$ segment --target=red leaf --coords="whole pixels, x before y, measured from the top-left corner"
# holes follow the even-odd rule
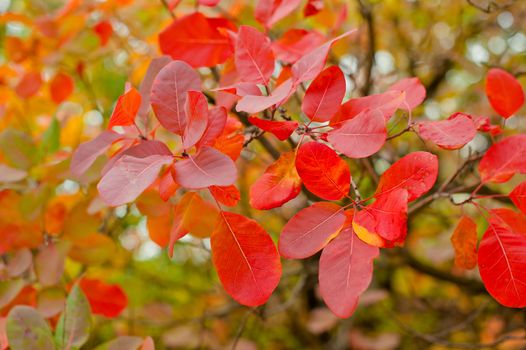
[[[27,99],[37,94],[42,84],[42,80],[40,72],[28,72],[23,75],[22,80],[20,80],[15,88],[15,91],[18,96],[24,99]]]
[[[120,315],[127,306],[128,304],[128,299],[123,289],[118,284],[108,284],[99,279],[94,279],[82,278],[79,284],[80,287],[88,299],[92,312],[110,318],[114,318]]]
[[[411,110],[415,108],[421,104],[425,100],[426,94],[425,88],[418,78],[414,77],[412,78],[406,78],[400,80],[389,88],[390,91],[397,91],[405,93],[405,103],[400,104],[400,108],[407,110],[407,109]]]
[[[374,110],[365,110],[352,119],[346,121],[339,127],[328,132],[327,140],[333,145],[335,149],[351,158],[365,158],[377,152],[384,144],[386,139],[387,133],[384,116],[380,110],[376,109]]]
[[[305,17],[307,17],[315,15],[321,11],[324,7],[324,5],[323,0],[308,0],[303,12]]]
[[[486,94],[493,109],[504,118],[508,118],[518,111],[524,103],[525,98],[523,90],[520,84],[514,76],[504,70],[497,68],[493,68],[488,71],[486,82]]]
[[[505,306],[519,308],[526,307],[526,218],[522,215],[508,209],[495,209],[490,212],[489,226],[480,243],[478,253],[478,262],[481,278],[489,293],[500,303]]]
[[[471,117],[462,113],[455,113],[446,120],[438,121],[427,121],[418,123],[418,129],[421,137],[434,143],[440,147],[449,150],[459,149],[469,142],[475,137],[476,133],[475,125]]]
[[[213,185],[220,186],[227,186],[231,185],[236,181],[237,175],[235,164],[229,157],[215,149],[204,145],[195,155],[189,155],[187,159],[175,163],[174,166],[176,174],[175,179],[180,185],[188,189],[202,189]]]
[[[189,90],[187,93],[187,97],[185,103],[186,126],[185,131],[182,137],[183,141],[183,148],[188,149],[197,143],[203,135],[207,127],[208,119],[208,104],[206,98],[202,92]]]
[[[227,110],[223,107],[215,107],[208,111],[208,120],[206,128],[201,138],[196,145],[197,148],[200,148],[204,146],[212,146],[217,138],[220,136],[225,128],[227,120]]]
[[[243,96],[241,100],[237,103],[236,108],[237,112],[243,111],[252,114],[254,114],[273,106],[277,107],[286,101],[293,91],[294,87],[292,81],[289,79],[284,82],[279,86],[268,96],[261,96],[249,95]]]
[[[71,173],[76,177],[81,177],[89,168],[93,164],[97,158],[108,150],[112,143],[122,138],[123,136],[112,131],[105,131],[92,140],[91,140],[80,145],[73,154],[70,167]]]
[[[172,155],[152,155],[142,158],[138,158],[127,155],[123,155],[102,178],[97,186],[100,195],[104,202],[110,206],[117,206],[134,201],[143,191],[155,181],[163,165],[168,164],[172,162]]]
[[[313,255],[326,246],[329,241],[339,234],[340,230],[346,221],[346,217],[342,208],[335,204],[328,202],[317,202],[312,205],[299,211],[296,215],[289,220],[282,230],[279,241],[279,252],[283,257],[291,259],[302,259]]]
[[[263,120],[253,116],[248,117],[249,122],[261,129],[265,131],[269,132],[275,135],[279,140],[283,141],[290,137],[295,130],[296,130],[298,126],[298,122],[294,121],[279,121]]]
[[[236,206],[240,199],[241,195],[238,189],[233,185],[228,186],[212,186],[209,188],[212,195],[216,200],[222,204],[227,206],[232,207]]]
[[[340,107],[337,113],[331,120],[330,125],[335,126],[339,125],[345,121],[353,118],[364,111],[368,109],[372,110],[377,109],[381,111],[386,121],[388,121],[404,101],[405,95],[397,91],[388,91],[384,93],[362,97],[349,100],[342,105]]]
[[[132,86],[126,93],[120,96],[117,102],[114,110],[109,121],[108,130],[115,126],[126,126],[133,125],[138,111],[141,104],[141,96],[137,90]]]
[[[299,59],[292,67],[292,72],[295,86],[296,86],[305,81],[314,79],[323,69],[329,52],[332,45],[337,41],[355,32],[357,30],[352,30],[343,34],[328,41],[324,44],[311,51]]]
[[[102,47],[106,46],[113,33],[113,28],[110,22],[109,22],[105,20],[98,22],[93,28],[93,29],[95,33],[99,38]]]
[[[390,248],[396,245],[403,245],[407,232],[407,206],[408,192],[402,188],[397,188],[378,197],[374,203],[364,208],[354,216],[353,227],[354,231],[361,240],[371,245],[384,248]]]
[[[526,214],[526,181],[524,181],[516,187],[514,189],[509,195],[509,197],[520,211],[525,214]]]
[[[299,5],[301,1],[299,0],[259,0],[257,5],[255,9],[255,18],[267,28],[271,28],[274,24],[294,11]]]
[[[461,219],[452,235],[451,240],[453,246],[455,250],[455,265],[463,269],[473,269],[477,263],[477,227],[475,222],[468,216],[464,215]]]
[[[322,122],[329,121],[333,115],[337,112],[345,95],[346,87],[345,79],[342,70],[337,66],[331,66],[320,73],[309,86],[306,92],[301,106],[303,113],[313,121]]]
[[[277,59],[286,63],[292,64],[305,55],[324,43],[325,37],[320,33],[313,30],[309,31],[304,29],[290,29],[279,39],[273,42],[272,45],[273,50]]]
[[[184,109],[186,102],[188,90],[194,90],[199,91],[201,83],[198,73],[192,69],[189,65],[181,61],[173,61],[162,68],[154,80],[151,93],[151,101],[153,109],[161,125],[167,129],[179,135],[183,135],[186,127],[187,121]]]
[[[438,158],[434,155],[427,152],[420,151],[411,153],[398,160],[386,171],[382,174],[374,197],[378,197],[396,189],[401,188],[408,190],[408,201],[410,202],[418,198],[432,188],[438,176]]]
[[[74,89],[74,82],[72,78],[68,75],[64,73],[60,72],[56,74],[50,83],[50,93],[53,101],[57,104],[61,103],[69,97],[72,93]]]
[[[239,29],[236,42],[235,53],[235,65],[241,81],[268,85],[271,76],[274,70],[274,56],[271,47],[270,39],[251,26],[242,25]]]
[[[295,154],[292,152],[283,153],[280,158],[268,167],[265,172],[250,188],[249,196],[250,198],[250,205],[256,209],[265,210],[278,207],[289,201],[297,196],[301,190],[301,180],[298,175],[294,163]]]
[[[505,138],[494,144],[488,149],[479,163],[479,172],[483,183],[491,182],[498,183],[506,182],[512,178],[515,173],[526,174],[526,135],[516,135]]]
[[[354,312],[357,306],[359,297],[367,288],[372,280],[373,266],[373,261],[379,254],[378,248],[369,245],[361,241],[353,231],[350,225],[342,229],[341,233],[324,248],[321,255],[319,265],[319,275],[320,293],[323,299],[333,313],[342,318],[350,317]]]
[[[281,276],[281,262],[275,246],[270,236],[257,222],[235,213],[222,212],[220,220],[211,236],[212,259],[220,279],[226,291],[239,303],[249,306],[257,306],[266,302],[278,284]]]
[[[338,200],[346,196],[349,191],[351,175],[348,165],[336,154],[336,152],[324,144],[316,142],[309,142],[301,146],[298,151],[295,163],[297,171],[307,189],[314,194],[323,199],[328,200]]]
[[[225,28],[235,31],[235,26],[229,21],[223,18],[208,18],[198,12],[177,19],[159,34],[159,44],[162,53],[169,55],[175,60],[182,60],[194,67],[211,67],[225,62],[233,53],[230,41],[228,37],[220,32],[219,28]]]

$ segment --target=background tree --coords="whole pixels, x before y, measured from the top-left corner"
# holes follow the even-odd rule
[[[523,133],[526,5],[519,1],[228,1],[152,1],[148,0],[64,1],[0,1],[2,36],[0,98],[0,348],[23,349],[161,349],[184,348],[340,349],[487,348],[520,349],[525,346],[526,228],[523,175],[526,171],[526,137]]]

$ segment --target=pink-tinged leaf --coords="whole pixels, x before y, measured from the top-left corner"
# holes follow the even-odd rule
[[[274,70],[274,56],[271,47],[270,39],[253,27],[244,25],[239,28],[236,42],[235,53],[235,65],[241,81],[267,85]]]
[[[82,176],[87,171],[97,158],[108,150],[112,143],[122,138],[123,136],[112,131],[105,131],[97,136],[96,138],[80,145],[73,154],[70,167],[70,170],[73,176],[78,177]]]
[[[295,164],[298,173],[307,189],[314,194],[323,199],[328,200],[338,200],[346,196],[350,189],[350,184],[351,174],[348,166],[336,153],[336,152],[324,144],[316,142],[309,142],[302,145],[298,150]]]
[[[292,64],[308,53],[320,46],[325,41],[325,37],[320,33],[313,30],[309,31],[304,29],[290,29],[279,39],[273,42],[272,45],[273,50],[277,59],[286,63]]]
[[[397,189],[402,188],[408,191],[408,201],[410,202],[418,198],[430,190],[436,181],[438,174],[438,160],[437,156],[427,152],[420,151],[408,154],[391,165],[382,175],[375,193],[375,198]]]
[[[119,159],[107,173],[103,177],[97,186],[100,196],[108,206],[117,206],[134,201],[144,190],[154,182],[163,166],[172,162],[172,156],[164,155],[153,155],[142,158],[138,158],[126,155]]]
[[[240,199],[241,199],[241,195],[238,189],[233,185],[228,186],[211,186],[209,189],[213,197],[219,202],[224,205],[232,207],[236,206]]]
[[[218,5],[221,0],[198,0],[199,4],[204,6],[213,7],[217,5]]]
[[[486,82],[486,94],[493,109],[504,118],[508,118],[518,111],[524,103],[525,99],[523,90],[520,84],[514,76],[504,70],[497,68],[493,68],[488,71]]]
[[[488,292],[500,303],[504,306],[518,308],[526,307],[526,217],[509,209],[495,209],[490,212],[489,226],[479,245],[478,254],[478,262],[481,278]]]
[[[329,121],[333,115],[337,112],[345,95],[346,87],[345,79],[343,73],[339,67],[335,66],[331,66],[323,71],[315,78],[306,91],[302,104],[302,112],[313,121],[322,122]]]
[[[174,195],[179,187],[179,184],[176,183],[173,174],[173,168],[169,167],[162,176],[159,182],[159,192],[160,198],[164,201],[168,201],[169,198]]]
[[[129,156],[137,158],[144,158],[153,155],[161,155],[172,156],[170,149],[164,143],[160,141],[150,140],[141,140],[141,142],[130,147],[118,153],[111,158],[106,164],[101,173],[103,177],[109,170],[111,170],[115,163],[119,160],[124,156]]]
[[[278,252],[269,234],[255,221],[235,213],[221,212],[221,218],[211,236],[212,259],[219,277],[226,291],[238,302],[244,305],[253,306],[264,304],[268,299],[278,284],[281,276],[281,264]]]
[[[329,131],[327,138],[329,142],[333,145],[335,149],[351,158],[365,158],[379,151],[386,141],[387,133],[384,116],[380,110],[376,109],[374,110],[365,110],[355,117],[342,123],[340,127]]]
[[[139,117],[146,121],[150,107],[150,100],[152,87],[155,79],[160,70],[172,61],[169,56],[162,56],[157,58],[152,59],[144,77],[140,85],[139,90],[141,97],[141,104],[138,113]]]
[[[303,12],[305,17],[307,17],[315,15],[321,11],[324,7],[324,5],[323,0],[308,0]]]
[[[312,205],[299,211],[295,216],[290,219],[288,223],[284,226],[279,239],[279,252],[283,257],[291,259],[302,259],[313,255],[325,247],[329,241],[335,237],[340,231],[346,220],[343,208],[335,204],[328,202],[317,202]]]
[[[360,295],[366,290],[372,280],[373,268],[373,261],[379,254],[379,249],[369,245],[360,240],[353,231],[350,225],[342,229],[341,233],[324,248],[321,255],[319,265],[319,275],[320,293],[323,299],[332,312],[339,317],[344,318],[350,317],[354,312],[357,306]]]
[[[241,100],[236,104],[236,110],[239,112],[243,111],[248,113],[253,114],[257,113],[273,106],[277,107],[286,101],[291,94],[294,90],[292,80],[288,79],[279,86],[268,96],[257,96],[251,95],[243,96]]]
[[[223,18],[208,18],[199,12],[195,12],[186,16],[174,20],[171,25],[164,29],[159,35],[159,45],[162,53],[169,55],[175,60],[179,60],[184,61],[194,67],[212,67],[225,62],[233,53],[230,40],[226,34],[222,33],[221,28],[225,28],[236,32],[235,26],[229,21]]]
[[[203,135],[207,127],[208,121],[208,104],[206,98],[202,92],[191,90],[187,92],[187,98],[185,102],[185,110],[187,122],[183,136],[183,145],[184,149],[188,149],[197,143]]]
[[[487,183],[487,182],[500,183],[506,182],[512,178],[514,174],[519,173],[523,174],[526,173],[526,135],[521,134],[505,138],[494,144],[488,149],[479,163],[478,167],[482,182]]]
[[[455,113],[445,120],[439,121],[426,121],[418,123],[418,130],[421,137],[434,143],[443,149],[452,150],[459,149],[472,140],[476,135],[476,127],[471,117],[462,113]]]
[[[267,28],[270,28],[276,23],[294,11],[298,7],[301,2],[300,0],[289,0],[285,1],[281,0],[259,0],[257,5],[255,9],[255,18]]]
[[[231,158],[217,150],[208,146],[204,146],[194,155],[190,155],[185,159],[174,164],[176,182],[188,189],[200,189],[215,185],[218,186],[228,186],[233,184],[237,178],[237,173],[235,165]]]
[[[389,89],[391,91],[397,91],[405,93],[405,103],[400,104],[400,108],[407,110],[407,109],[411,110],[415,108],[421,104],[424,100],[426,96],[426,89],[418,78],[414,77],[412,78],[408,78],[402,79],[392,85]]]
[[[475,222],[469,216],[463,215],[453,233],[451,241],[455,251],[455,265],[460,268],[465,269],[474,269],[477,263],[477,227]]]
[[[200,148],[204,146],[212,146],[217,138],[220,136],[225,128],[227,120],[227,110],[223,107],[215,107],[208,111],[208,120],[206,128],[201,138],[196,145],[197,148]]]
[[[71,247],[68,241],[62,241],[58,243],[50,243],[49,245],[45,245],[40,248],[34,262],[35,270],[39,283],[43,287],[48,287],[53,286],[59,283],[64,269],[65,260]]]
[[[283,141],[290,137],[295,130],[296,130],[298,126],[298,122],[294,121],[277,121],[265,120],[252,116],[248,117],[249,122],[261,129],[265,131],[269,132],[276,136],[279,140]]]
[[[331,120],[330,126],[337,126],[345,121],[353,118],[367,109],[377,109],[382,112],[386,121],[388,121],[404,101],[405,95],[397,91],[388,91],[384,93],[351,99],[341,105],[338,111]]]
[[[323,69],[329,52],[332,45],[337,41],[355,32],[357,30],[352,30],[332,39],[308,53],[298,60],[292,67],[292,73],[295,86],[299,85],[302,82],[314,79]]]
[[[10,167],[4,164],[0,164],[0,183],[8,183],[20,181],[28,176],[28,173],[24,170],[22,170]]]
[[[256,209],[262,210],[266,210],[278,207],[289,201],[297,196],[301,190],[301,180],[294,165],[295,154],[292,150],[291,152],[283,153],[280,158],[268,167],[263,175],[251,186],[249,191],[250,205]]]
[[[526,181],[524,181],[516,187],[514,189],[509,195],[509,197],[520,211],[524,214],[526,214]]]
[[[187,99],[187,91],[192,90],[199,91],[201,83],[198,73],[186,63],[181,61],[173,61],[162,68],[154,80],[151,93],[151,101],[153,109],[161,125],[168,130],[180,135],[184,133],[187,123],[184,107]]]
[[[383,248],[390,248],[396,246],[403,245],[407,232],[407,214],[408,192],[402,188],[398,188],[378,197],[374,203],[364,208],[359,212],[355,214],[352,225],[355,232],[361,240],[371,245]]]
[[[114,110],[109,120],[108,129],[110,129],[115,126],[126,126],[133,125],[141,103],[141,96],[137,90],[133,86],[129,90],[119,97]]]

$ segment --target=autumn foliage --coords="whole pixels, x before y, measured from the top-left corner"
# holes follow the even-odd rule
[[[520,174],[526,174],[526,135],[517,127],[524,101],[523,80],[514,75],[515,67],[498,64],[484,69],[484,81],[469,88],[487,97],[483,116],[471,101],[454,112],[431,118],[425,109],[431,85],[412,74],[397,73],[373,89],[371,75],[362,82],[344,66],[345,54],[374,34],[349,19],[348,6],[340,1],[284,1],[260,0],[255,3],[195,0],[195,9],[181,1],[161,1],[155,5],[156,12],[163,11],[162,26],[151,34],[156,52],[129,69],[103,110],[97,99],[101,93],[90,84],[89,61],[74,55],[63,66],[59,59],[48,69],[54,53],[73,49],[83,30],[75,21],[89,22],[92,49],[103,54],[115,49],[124,38],[122,24],[112,18],[121,10],[134,8],[133,1],[115,0],[87,4],[71,0],[48,16],[37,17],[13,12],[2,13],[2,23],[21,22],[33,30],[27,39],[7,35],[1,82],[0,157],[0,311],[0,349],[71,349],[95,345],[93,315],[114,321],[134,314],[141,294],[130,289],[164,282],[160,276],[143,269],[140,283],[116,273],[136,269],[132,253],[139,240],[147,240],[172,264],[184,265],[179,248],[188,245],[206,250],[215,272],[194,270],[184,273],[188,281],[201,274],[208,285],[216,276],[227,296],[207,299],[208,307],[232,302],[252,308],[246,314],[260,312],[282,290],[285,276],[314,275],[313,289],[337,318],[350,318],[360,307],[359,301],[379,273],[384,281],[385,259],[396,257],[424,274],[459,285],[461,292],[487,292],[499,304],[508,308],[526,308],[526,183]],[[431,205],[450,212],[451,265],[437,267],[420,263],[410,252],[416,241],[412,232],[421,230],[414,220]],[[154,341],[143,331],[139,337],[124,336],[102,346],[120,349],[154,349]],[[86,129],[72,101],[77,101],[82,94],[101,121]],[[293,288],[290,299],[277,307],[291,307],[306,281]],[[29,104],[45,106],[30,118],[20,115]],[[372,9],[357,1],[364,20]],[[35,66],[29,62],[34,58],[43,61]]]

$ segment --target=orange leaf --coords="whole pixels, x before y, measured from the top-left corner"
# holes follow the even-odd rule
[[[477,239],[476,224],[470,217],[463,215],[451,238],[451,241],[455,250],[455,266],[465,269],[473,269],[477,264],[477,253],[476,249],[477,245]]]
[[[105,316],[109,318],[117,317],[128,305],[128,300],[127,296],[121,287],[116,284],[108,284],[101,280],[97,279],[93,279],[83,278],[79,283],[80,287],[85,294],[90,304],[93,313]]]
[[[134,124],[135,117],[138,111],[141,104],[141,96],[139,92],[132,86],[126,93],[119,97],[118,101],[112,114],[109,122],[108,129],[110,129],[114,126],[128,126]]]
[[[70,96],[74,89],[74,82],[72,78],[68,75],[64,73],[60,72],[54,77],[49,86],[52,99],[57,104],[59,104],[65,100]]]
[[[249,195],[250,197],[250,204],[255,208],[261,210],[276,208],[296,197],[300,191],[302,182],[295,168],[295,154],[292,152],[283,153],[280,158],[268,167],[263,175],[251,186]]]

